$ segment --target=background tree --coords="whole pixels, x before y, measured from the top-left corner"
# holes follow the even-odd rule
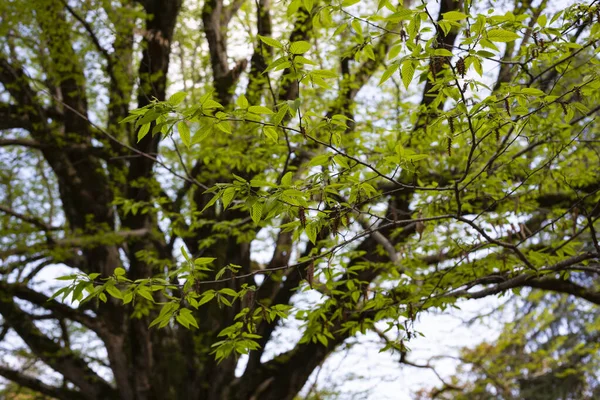
[[[509,315],[515,315],[516,319],[505,325],[497,341],[493,343],[484,342],[471,349],[463,349],[460,359],[459,373],[448,380],[448,384],[431,390],[420,391],[421,398],[476,399],[519,399],[540,400],[593,399],[598,397],[600,388],[598,380],[598,319],[598,308],[563,295],[544,295],[539,292],[534,292],[525,298],[526,302],[519,301],[512,305]]]
[[[103,1],[14,0],[0,4],[2,43],[0,55],[2,220],[0,302],[3,338],[21,338],[23,346],[12,353],[33,360],[49,377],[10,365],[0,364],[0,375],[32,391],[59,399],[293,399],[311,374],[336,347],[355,334],[383,325],[397,336],[385,346],[406,354],[416,316],[429,308],[447,308],[458,299],[476,299],[525,287],[570,295],[600,305],[597,277],[599,197],[596,111],[600,82],[597,75],[598,7],[596,1],[550,12],[547,3],[516,2],[500,13],[478,3],[443,0],[439,4],[354,1],[323,3],[311,0],[280,2],[139,0]],[[291,350],[274,355],[265,351],[278,325],[296,320],[304,336]],[[45,278],[58,264],[72,269],[51,298]],[[293,296],[304,291],[318,294],[318,300],[300,304]],[[239,354],[248,354],[243,374],[235,375]],[[499,69],[493,81],[483,72],[490,66]]]

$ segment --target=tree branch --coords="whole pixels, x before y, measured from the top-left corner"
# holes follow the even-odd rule
[[[84,400],[88,399],[83,393],[63,387],[56,387],[48,385],[37,379],[26,375],[22,373],[0,365],[0,376],[1,376],[21,386],[51,397],[62,400]]]
[[[15,304],[13,299],[4,295],[0,299],[0,311],[6,322],[22,339],[34,353],[38,357],[82,390],[81,393],[87,398],[117,398],[116,393],[112,387],[92,370],[85,362],[69,349],[63,348],[39,330],[34,323],[31,315],[25,312]]]

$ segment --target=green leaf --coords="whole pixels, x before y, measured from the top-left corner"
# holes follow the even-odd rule
[[[187,93],[185,92],[178,92],[174,94],[168,99],[168,103],[174,106],[176,106],[180,104],[185,98],[187,95]]]
[[[73,280],[77,278],[79,276],[76,274],[71,274],[69,275],[61,276],[54,279],[64,281],[69,280]]]
[[[461,12],[455,11],[451,11],[443,14],[443,19],[445,20],[452,21],[456,21],[460,20],[465,19],[469,16]]]
[[[195,259],[194,262],[195,265],[198,266],[209,264],[215,261],[216,259],[217,258],[209,257],[201,257]]]
[[[267,138],[276,143],[278,140],[278,135],[277,130],[273,127],[269,126],[265,126],[263,129],[263,132]]]
[[[247,109],[249,105],[247,98],[242,94],[237,98],[236,103],[240,109]]]
[[[198,303],[198,306],[202,305],[209,302],[211,300],[215,297],[215,295],[214,291],[209,291],[204,293],[203,294],[201,299]]]
[[[137,136],[138,142],[142,140],[148,133],[150,129],[151,123],[147,123],[143,125],[142,125],[138,131],[138,135]]]
[[[270,37],[266,36],[258,35],[259,39],[264,43],[269,46],[278,48],[283,49],[283,47],[284,47],[282,43]]]
[[[493,42],[510,42],[520,38],[518,34],[510,31],[497,28],[499,29],[493,29],[488,31],[487,34],[488,39]]]
[[[401,71],[403,84],[407,90],[411,82],[415,72],[415,68],[412,61],[411,60],[407,60],[403,62]]]
[[[538,25],[543,28],[546,26],[547,22],[547,16],[545,15],[540,15],[537,20]]]
[[[541,90],[534,88],[524,88],[520,90],[521,93],[534,96],[545,96],[545,93]]]
[[[236,192],[236,188],[234,187],[228,187],[228,188],[224,190],[222,197],[223,209],[225,210],[234,198]]]
[[[361,25],[360,20],[356,19],[352,19],[354,20],[351,23],[351,25],[354,30],[358,35],[362,36],[363,34],[362,26]]]
[[[216,127],[223,132],[228,134],[232,134],[231,128],[228,121],[222,121],[218,123],[217,122]]]
[[[189,127],[188,128],[186,121],[182,121],[177,124],[177,128],[181,139],[185,146],[189,149],[191,144],[191,137]]]
[[[238,293],[234,290],[230,288],[222,288],[224,289],[220,289],[219,292],[221,294],[227,295],[233,297],[237,297],[238,295]]]
[[[317,230],[315,221],[310,223],[305,226],[305,232],[307,235],[310,241],[314,244],[316,244]]]
[[[135,114],[133,114],[126,117],[120,121],[119,120],[119,124],[121,124],[134,121],[138,118],[139,118],[139,115]]]
[[[193,315],[191,310],[185,308],[181,308],[179,312],[179,317],[181,317],[187,324],[196,327],[194,328],[199,328],[199,327],[195,318]]]
[[[257,201],[252,205],[251,210],[251,217],[254,223],[257,224],[260,222],[264,205],[264,203]]]
[[[256,114],[266,114],[270,115],[275,113],[270,109],[264,106],[250,106],[248,109],[249,112]]]
[[[292,184],[293,173],[291,172],[287,172],[283,177],[281,181],[281,185],[284,186],[291,186]]]
[[[117,276],[122,276],[126,274],[126,270],[123,268],[119,267],[115,269],[114,274]]]
[[[314,0],[302,0],[303,5],[308,12],[311,12],[313,8],[314,4]]]
[[[123,296],[120,290],[114,286],[110,285],[108,285],[105,289],[111,296],[118,299],[122,299],[123,297]]]
[[[453,53],[446,49],[435,49],[434,54],[434,55],[439,56],[453,57]]]
[[[307,52],[310,48],[311,46],[309,42],[305,41],[295,41],[290,44],[290,46],[289,50],[291,54],[303,54]]]

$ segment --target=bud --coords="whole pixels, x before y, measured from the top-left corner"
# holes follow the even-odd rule
[[[298,216],[301,223],[301,225],[304,229],[306,226],[306,219],[305,210],[303,206],[300,206],[298,209]]]
[[[460,74],[462,78],[464,78],[466,71],[465,62],[463,57],[461,57],[457,60],[456,65],[456,69],[458,73],[459,74]]]
[[[306,279],[310,287],[313,288],[314,274],[314,261],[312,261],[307,268],[306,273]]]
[[[422,210],[419,210],[418,217],[419,220],[416,223],[416,228],[415,226],[416,231],[419,235],[419,241],[421,241],[423,232],[424,232],[425,228],[425,224],[420,220],[422,217]]]

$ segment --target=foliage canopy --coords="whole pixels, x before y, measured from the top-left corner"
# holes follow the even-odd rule
[[[23,341],[27,356],[64,376],[66,385],[52,385],[1,363],[0,375],[34,391],[59,399],[293,399],[316,367],[346,339],[374,329],[387,339],[384,350],[397,351],[405,362],[419,313],[456,306],[456,301],[532,290],[569,295],[573,305],[600,304],[598,222],[600,216],[598,132],[600,11],[596,0],[559,9],[549,1],[500,3],[442,0],[437,2],[345,1],[142,0],[34,1],[13,0],[1,3],[0,52],[0,150],[1,170],[0,310],[3,337],[14,335]],[[303,334],[293,348],[275,356],[264,351],[278,325],[295,322]],[[71,335],[97,336],[107,357],[93,358],[71,345]],[[42,278],[59,265],[72,269],[48,290]],[[244,373],[235,375],[239,355],[247,355]],[[594,337],[598,321],[586,321]],[[503,346],[491,350],[495,356],[502,357]]]

